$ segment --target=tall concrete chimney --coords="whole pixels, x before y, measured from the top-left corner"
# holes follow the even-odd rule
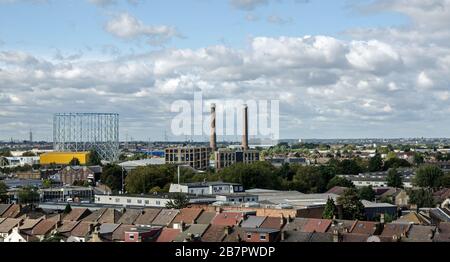
[[[211,106],[211,125],[210,144],[210,148],[211,148],[213,152],[217,150],[217,145],[216,140],[217,142],[216,129],[216,106],[217,105],[213,104]]]
[[[242,146],[243,150],[247,150],[249,149],[248,142],[248,107],[245,103],[243,111],[244,112],[243,121],[244,121],[243,125],[243,129]]]

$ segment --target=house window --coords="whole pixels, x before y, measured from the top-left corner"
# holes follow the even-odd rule
[[[147,204],[149,204],[149,200],[145,200],[145,204],[149,205]]]
[[[131,203],[131,199],[127,199],[127,203]]]
[[[251,239],[251,235],[252,237],[251,233],[247,233],[247,239]]]
[[[116,203],[119,203],[120,201],[119,197],[118,199],[117,197],[115,200]]]
[[[137,200],[138,205],[139,204],[142,204],[142,200],[138,199],[140,200]]]
[[[160,201],[156,201],[156,205],[160,206],[158,205],[160,205]]]
[[[262,241],[266,240],[266,234],[260,234],[260,240],[264,240]]]
[[[134,234],[130,234],[129,237],[130,240],[134,240]]]

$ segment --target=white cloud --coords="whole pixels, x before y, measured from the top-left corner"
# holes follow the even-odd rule
[[[143,37],[147,39],[149,43],[154,44],[160,44],[165,42],[171,39],[171,38],[179,36],[179,34],[175,28],[170,26],[162,25],[152,26],[154,25],[146,25],[142,22],[128,13],[123,13],[116,16],[105,24],[105,30],[110,33],[117,37],[125,39],[134,39]]]

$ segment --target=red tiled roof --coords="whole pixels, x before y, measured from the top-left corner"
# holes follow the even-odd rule
[[[203,235],[201,239],[202,239],[203,242],[221,242],[224,240],[225,236],[225,227],[227,226],[219,225],[210,225],[210,226],[207,230]]]
[[[278,217],[267,217],[264,221],[260,226],[260,228],[273,229],[280,229],[284,226],[284,222],[281,217],[277,218]]]
[[[50,219],[45,219],[38,223],[33,229],[31,233],[33,235],[45,235],[49,233],[56,228],[58,221]]]
[[[398,236],[399,237],[406,234],[408,231],[410,227],[410,225],[408,224],[398,224],[390,223],[392,224],[387,224],[385,225],[382,233],[381,236],[386,237]]]
[[[121,225],[113,232],[112,236],[112,240],[115,241],[124,241],[125,239],[125,232],[128,231],[129,231],[133,228],[135,228],[135,226],[131,225]]]
[[[72,209],[72,211],[63,218],[63,220],[68,221],[78,221],[87,216],[91,213],[88,208],[74,208],[76,209]]]
[[[151,225],[151,224],[161,211],[161,209],[157,209],[147,208],[142,212],[142,214],[138,216],[134,223],[136,225]]]
[[[13,204],[0,216],[3,218],[17,218],[19,215],[21,210],[21,206],[17,204]]]
[[[238,225],[243,218],[243,214],[238,212],[225,212],[217,214],[211,222],[212,225],[231,226]]]
[[[328,229],[330,226],[332,222],[332,220],[320,219],[308,219],[308,220],[304,227],[302,231],[305,232],[314,232],[325,233]]]
[[[57,229],[58,232],[63,233],[70,232],[78,225],[79,221],[63,221],[61,227],[60,225]]]
[[[377,229],[378,222],[360,221],[355,221],[355,223],[350,230],[350,233],[364,234],[368,234],[372,235],[376,233]]]
[[[167,228],[163,228],[161,232],[156,241],[157,242],[171,242],[175,240],[175,238],[182,232],[178,229]]]
[[[199,217],[203,210],[198,208],[183,208],[185,209],[181,209],[180,212],[175,218],[172,222],[173,223],[179,223],[182,221],[187,224],[194,224],[195,220]]]
[[[22,220],[20,219],[10,218],[8,218],[4,220],[0,223],[0,233],[9,233],[12,229],[16,227],[20,224]]]
[[[88,222],[81,222],[71,231],[71,235],[77,237],[84,237],[88,234],[90,233],[90,225],[94,225],[94,223]]]

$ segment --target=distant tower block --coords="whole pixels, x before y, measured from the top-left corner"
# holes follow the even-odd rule
[[[213,104],[211,106],[211,127],[210,144],[210,148],[213,150],[211,151],[216,151],[217,147],[217,143],[216,126],[216,106],[217,105]]]
[[[33,134],[31,129],[30,128],[29,137],[29,142],[32,143],[33,141]]]
[[[101,159],[113,162],[117,161],[119,156],[119,114],[95,113],[64,113],[62,114],[55,114],[53,124],[53,134],[54,150],[62,152],[80,152],[93,150],[97,152]]]
[[[249,149],[248,142],[248,106],[246,105],[244,105],[244,109],[243,110],[244,114],[243,121],[244,121],[243,125],[243,129],[242,146],[243,150],[247,150]]]

